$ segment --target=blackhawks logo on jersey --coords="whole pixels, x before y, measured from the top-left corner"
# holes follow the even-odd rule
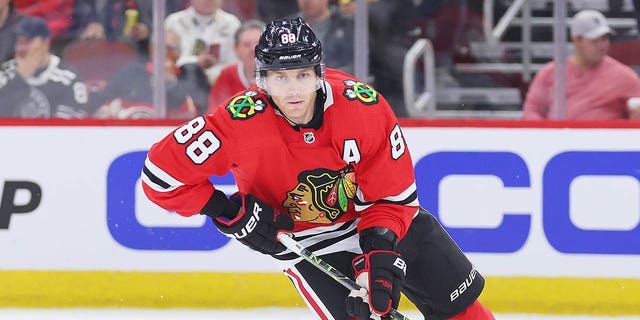
[[[248,91],[243,94],[233,98],[226,107],[230,114],[233,119],[246,120],[254,116],[258,112],[264,112],[266,105],[265,101],[260,98],[254,98],[260,94],[256,91]]]
[[[291,190],[287,192],[287,197],[282,204],[288,211],[294,221],[326,224],[330,224],[337,220],[348,210],[349,204],[349,200],[354,198],[356,190],[355,175],[351,166],[348,166],[339,171],[336,171],[322,168],[302,171],[298,175],[298,184]]]
[[[347,86],[344,91],[344,95],[349,101],[357,100],[361,102],[366,105],[372,105],[378,103],[378,94],[376,90],[371,86],[358,81],[352,80],[344,80],[344,84]]]

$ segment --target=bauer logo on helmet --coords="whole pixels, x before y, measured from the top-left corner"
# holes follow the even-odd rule
[[[285,60],[298,59],[302,57],[302,55],[301,54],[297,54],[295,55],[284,55],[279,57],[280,60]]]

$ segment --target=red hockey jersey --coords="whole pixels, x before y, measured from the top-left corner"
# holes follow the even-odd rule
[[[147,197],[160,206],[186,216],[199,213],[215,189],[208,178],[213,175],[223,176],[231,170],[241,193],[252,194],[284,213],[288,213],[295,222],[295,232],[359,219],[358,230],[376,226],[388,227],[402,239],[418,209],[418,204],[412,160],[396,118],[386,100],[375,89],[344,73],[328,69],[323,86],[326,94],[322,124],[318,129],[291,126],[273,105],[266,94],[254,86],[226,101],[214,113],[196,118],[177,129],[150,148],[142,176],[144,190]]]

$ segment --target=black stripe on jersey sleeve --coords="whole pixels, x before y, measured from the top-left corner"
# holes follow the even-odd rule
[[[354,204],[358,206],[363,206],[370,205],[373,203],[369,202],[365,202],[361,201],[357,196],[353,198],[353,200]]]
[[[382,199],[382,200],[375,201],[375,203],[385,203],[392,204],[405,205],[409,204],[417,199],[417,192],[413,191],[409,196],[404,199],[400,201],[394,201],[386,200]]]
[[[167,189],[171,187],[171,185],[161,179],[153,174],[145,165],[142,172],[149,178],[149,180],[161,187],[165,189]]]

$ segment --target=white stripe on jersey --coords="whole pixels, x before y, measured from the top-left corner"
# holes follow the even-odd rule
[[[388,201],[395,203],[401,203],[408,206],[419,206],[419,202],[417,198],[409,203],[404,204],[405,201],[417,191],[416,183],[414,182],[407,188],[402,192],[399,195],[386,197],[380,200]],[[365,203],[365,205],[359,205],[354,202],[354,207],[357,212],[363,211],[375,203],[366,200],[359,186],[356,191],[356,196],[361,203]]]
[[[290,278],[295,287],[299,294],[303,299],[308,308],[318,315],[319,319],[336,320],[331,314],[326,306],[322,302],[313,289],[308,283],[295,266],[294,266],[283,272],[286,276]]]
[[[144,170],[141,176],[143,182],[147,184],[152,189],[159,192],[167,192],[172,191],[179,187],[185,184],[174,178],[151,162],[148,157],[145,160],[145,168],[149,170],[151,174],[155,176],[155,178],[159,179],[169,187],[165,187],[153,182],[153,179],[147,175]]]
[[[332,106],[334,102],[333,91],[332,87],[328,82],[324,81],[323,84],[323,88],[325,88],[326,92],[326,97],[324,105],[324,107],[323,107],[325,111],[331,106]]]
[[[333,225],[314,228],[294,233],[294,238],[304,247],[308,249],[318,256],[339,252],[352,252],[358,254],[362,253],[359,243],[359,236],[357,232],[357,226],[360,219],[341,223]],[[279,264],[282,269],[286,269],[303,260],[288,249],[274,256],[277,259],[287,259],[283,255],[291,255],[296,257],[291,260],[279,260]],[[338,240],[334,244],[332,240],[340,238],[346,236],[346,238]],[[316,246],[312,248],[311,247],[319,243],[320,247]],[[342,227],[346,225],[346,229]]]

